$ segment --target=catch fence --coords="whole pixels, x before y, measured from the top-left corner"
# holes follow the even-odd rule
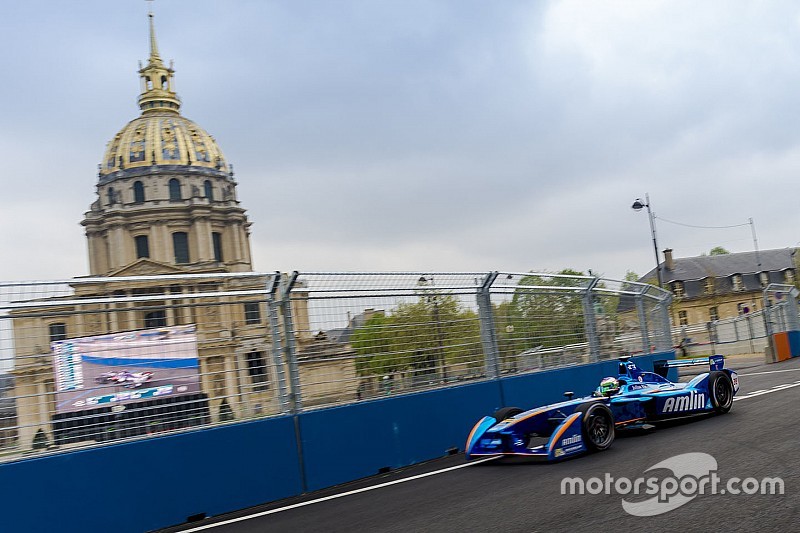
[[[691,341],[686,347],[692,351],[692,355],[707,351],[727,355],[761,353],[770,345],[771,335],[800,330],[800,319],[798,315],[797,290],[793,285],[771,284],[764,288],[763,297],[763,309],[757,312],[745,313],[738,316],[709,322],[705,328],[687,331]],[[688,337],[685,328],[679,328],[681,339]],[[679,337],[673,332],[674,338]]]
[[[445,387],[623,356],[670,350],[669,294],[649,285],[583,276],[514,272],[296,273],[203,274],[74,279],[63,281],[0,284],[0,461],[16,458],[286,414]]]

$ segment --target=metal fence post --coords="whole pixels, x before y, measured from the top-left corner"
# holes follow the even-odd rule
[[[770,302],[768,294],[769,294],[769,286],[764,289],[763,294],[763,317],[765,330],[765,334],[770,344],[768,345],[772,346],[772,338],[773,330],[771,324],[772,303]]]
[[[747,315],[746,318],[748,330],[748,334],[751,353],[755,353],[754,342],[753,343],[754,337],[754,331],[752,323],[752,317],[749,315]]]
[[[594,289],[600,280],[596,276],[587,287],[582,299],[584,318],[585,332],[589,349],[589,353],[590,361],[595,362],[599,360],[599,340],[597,334],[595,309],[594,308]]]
[[[302,394],[299,376],[299,372],[291,303],[291,292],[297,280],[299,273],[294,271],[286,283],[282,285],[279,300],[279,304],[283,320],[284,346],[285,359],[287,363],[290,387],[289,394],[291,410],[295,413],[299,412],[302,408]]]
[[[267,303],[268,315],[271,333],[273,363],[276,369],[278,389],[278,396],[280,404],[281,413],[286,414],[290,412],[292,408],[290,401],[290,396],[287,385],[286,374],[286,365],[281,338],[279,315],[279,305],[276,300],[278,296],[277,294],[281,281],[281,276],[280,272],[276,272],[267,287],[268,294]]]
[[[669,296],[658,302],[657,306],[661,319],[661,331],[659,335],[660,342],[657,343],[657,347],[659,351],[668,351],[673,349],[669,311],[669,306],[671,303],[671,296]]]
[[[717,329],[718,327],[718,321],[710,321],[707,323],[707,327],[712,354],[716,352],[716,345],[718,333]]]
[[[786,314],[787,316],[786,323],[788,331],[796,331],[800,330],[800,318],[798,315],[798,307],[797,300],[799,292],[796,288],[792,287],[788,292],[788,295],[786,303]]]
[[[485,372],[488,379],[496,379],[500,377],[500,368],[498,342],[495,328],[493,311],[491,301],[491,287],[498,275],[498,272],[492,271],[486,276],[482,285],[478,290],[477,295],[477,301],[479,313],[479,320],[480,334],[484,355]]]
[[[651,348],[648,329],[648,325],[646,313],[644,307],[643,295],[641,293],[635,296],[636,305],[639,319],[642,344],[643,353],[646,354],[650,353]]]

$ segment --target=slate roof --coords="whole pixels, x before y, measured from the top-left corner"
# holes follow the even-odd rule
[[[674,269],[667,269],[664,263],[661,264],[664,287],[669,289],[669,283],[676,281],[683,281],[685,297],[696,297],[706,294],[706,278],[714,277],[716,294],[734,293],[733,274],[740,274],[742,279],[742,288],[737,292],[748,291],[761,291],[762,287],[759,272],[766,272],[770,283],[786,283],[785,270],[795,269],[794,256],[796,249],[792,248],[759,251],[757,258],[756,252],[745,252],[674,259]],[[654,268],[639,280],[646,282],[656,280],[656,272]]]

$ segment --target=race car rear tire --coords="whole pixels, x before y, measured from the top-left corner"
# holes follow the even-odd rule
[[[615,437],[615,428],[613,415],[609,407],[602,403],[598,402],[590,402],[579,406],[576,410],[584,413],[582,420],[582,433],[586,447],[591,451],[602,451],[609,448],[613,442]]]
[[[504,407],[495,412],[493,416],[498,422],[502,422],[502,421],[512,417],[523,412],[523,410],[519,408],[515,407]]]
[[[729,412],[732,406],[734,393],[731,379],[725,372],[719,371],[713,371],[709,373],[708,383],[708,387],[710,399],[715,412],[721,414]]]

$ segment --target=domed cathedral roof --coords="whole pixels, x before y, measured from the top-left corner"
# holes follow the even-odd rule
[[[104,182],[119,176],[118,172],[122,170],[147,167],[155,165],[179,165],[210,169],[229,174],[230,169],[221,150],[212,136],[194,122],[180,115],[181,102],[174,89],[174,69],[164,65],[159,53],[155,34],[153,13],[149,13],[150,35],[150,55],[147,66],[138,70],[141,80],[141,93],[138,100],[142,115],[130,122],[108,143],[99,173],[100,181]]]
[[[109,142],[99,168],[98,197],[82,221],[88,240],[91,275],[127,275],[152,272],[155,265],[163,265],[163,273],[174,273],[176,269],[188,272],[229,271],[252,271],[249,237],[250,223],[236,196],[236,182],[233,177],[233,171],[213,137],[195,123],[180,114],[181,101],[175,91],[173,66],[165,66],[158,51],[153,14],[149,13],[150,55],[146,66],[140,66],[141,92],[138,99],[141,115],[130,122]]]
[[[100,181],[104,182],[127,175],[123,170],[150,167],[154,165],[191,166],[197,169],[209,169],[228,175],[230,170],[222,152],[213,137],[194,122],[180,115],[162,111],[150,113],[144,111],[143,115],[129,122],[108,144],[100,169]]]

